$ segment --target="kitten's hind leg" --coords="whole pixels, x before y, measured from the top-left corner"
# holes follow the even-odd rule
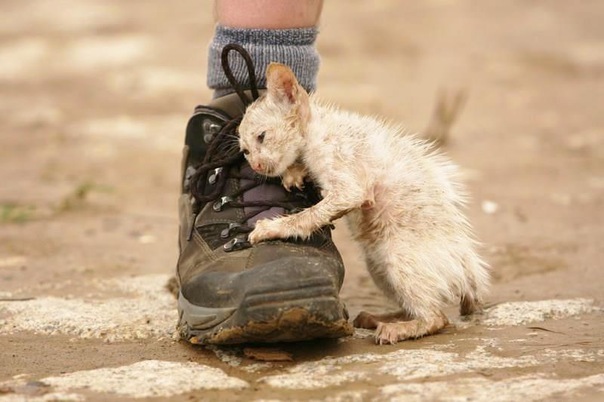
[[[388,344],[395,344],[399,341],[410,339],[414,339],[439,332],[448,324],[448,318],[441,312],[439,312],[425,319],[414,319],[409,321],[389,322],[382,322],[378,323],[375,333],[375,339],[376,343],[381,345]]]
[[[380,323],[389,323],[412,320],[412,318],[406,311],[402,310],[400,311],[383,314],[372,314],[364,311],[360,312],[353,322],[354,327],[358,328],[371,329],[376,329]]]

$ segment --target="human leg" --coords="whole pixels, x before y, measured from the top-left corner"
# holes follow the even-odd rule
[[[216,0],[214,6],[215,18],[218,24],[235,28],[270,29],[283,29],[317,27],[322,9],[323,0]]]
[[[308,91],[314,91],[319,65],[319,55],[315,47],[315,42],[318,34],[317,25],[323,1],[314,0],[306,1],[290,0],[280,1],[258,0],[235,1],[229,0],[218,0],[215,4],[217,23],[214,36],[209,46],[207,83],[209,88],[214,89],[216,98],[234,92],[221,68],[221,53],[224,46],[230,43],[236,43],[243,46],[250,54],[255,66],[255,75],[261,88],[266,86],[265,73],[269,62],[278,62],[290,66],[295,73],[303,87]],[[241,58],[233,56],[230,60],[234,76],[239,83],[248,88],[250,84],[245,64]]]

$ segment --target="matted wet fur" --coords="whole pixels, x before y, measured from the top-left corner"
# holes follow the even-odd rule
[[[470,314],[479,309],[489,282],[487,266],[478,255],[470,224],[461,209],[465,202],[465,192],[459,180],[457,167],[427,142],[381,120],[344,111],[322,103],[305,92],[288,66],[272,63],[267,70],[267,93],[248,108],[239,128],[241,148],[253,169],[268,176],[281,176],[285,187],[302,186],[307,174],[322,188],[324,199],[317,204],[296,214],[258,222],[248,238],[253,244],[268,239],[293,237],[308,238],[311,233],[341,216],[345,216],[353,236],[362,246],[368,270],[378,287],[401,307],[400,319],[394,320],[363,313],[354,321],[357,326],[376,328],[376,343],[390,343],[435,333],[448,324],[442,309],[449,303],[460,303],[461,314]]]

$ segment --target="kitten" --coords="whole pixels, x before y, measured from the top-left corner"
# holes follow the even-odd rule
[[[345,215],[353,236],[362,246],[368,270],[378,287],[401,307],[402,311],[394,314],[374,315],[363,312],[354,321],[355,326],[375,329],[376,342],[382,344],[433,334],[449,324],[441,309],[447,304],[460,302],[461,315],[470,314],[479,308],[490,278],[487,267],[476,252],[476,245],[470,225],[461,210],[465,200],[464,191],[457,177],[457,167],[441,154],[433,150],[430,144],[380,120],[347,112],[322,104],[299,85],[293,73],[287,66],[273,63],[267,68],[267,92],[247,109],[239,128],[241,149],[254,171],[269,176],[281,176],[285,187],[303,186],[304,176],[309,175],[322,190],[323,199],[315,205],[298,213],[271,220],[260,220],[248,237],[252,244],[265,240],[290,237],[307,238],[315,231]]]

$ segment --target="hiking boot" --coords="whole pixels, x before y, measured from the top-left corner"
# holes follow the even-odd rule
[[[242,95],[235,93],[215,100],[207,106],[198,106],[187,126],[183,159],[181,196],[179,200],[180,232],[179,240],[180,254],[177,267],[179,320],[178,327],[181,337],[192,343],[211,344],[230,344],[252,342],[296,341],[319,338],[334,338],[349,335],[354,331],[348,321],[348,314],[338,295],[344,278],[343,262],[331,238],[331,228],[325,227],[306,241],[291,239],[265,242],[252,246],[246,239],[257,220],[296,212],[319,201],[319,191],[310,183],[302,190],[285,191],[279,179],[261,177],[251,169],[239,151],[237,129],[247,103]]]

